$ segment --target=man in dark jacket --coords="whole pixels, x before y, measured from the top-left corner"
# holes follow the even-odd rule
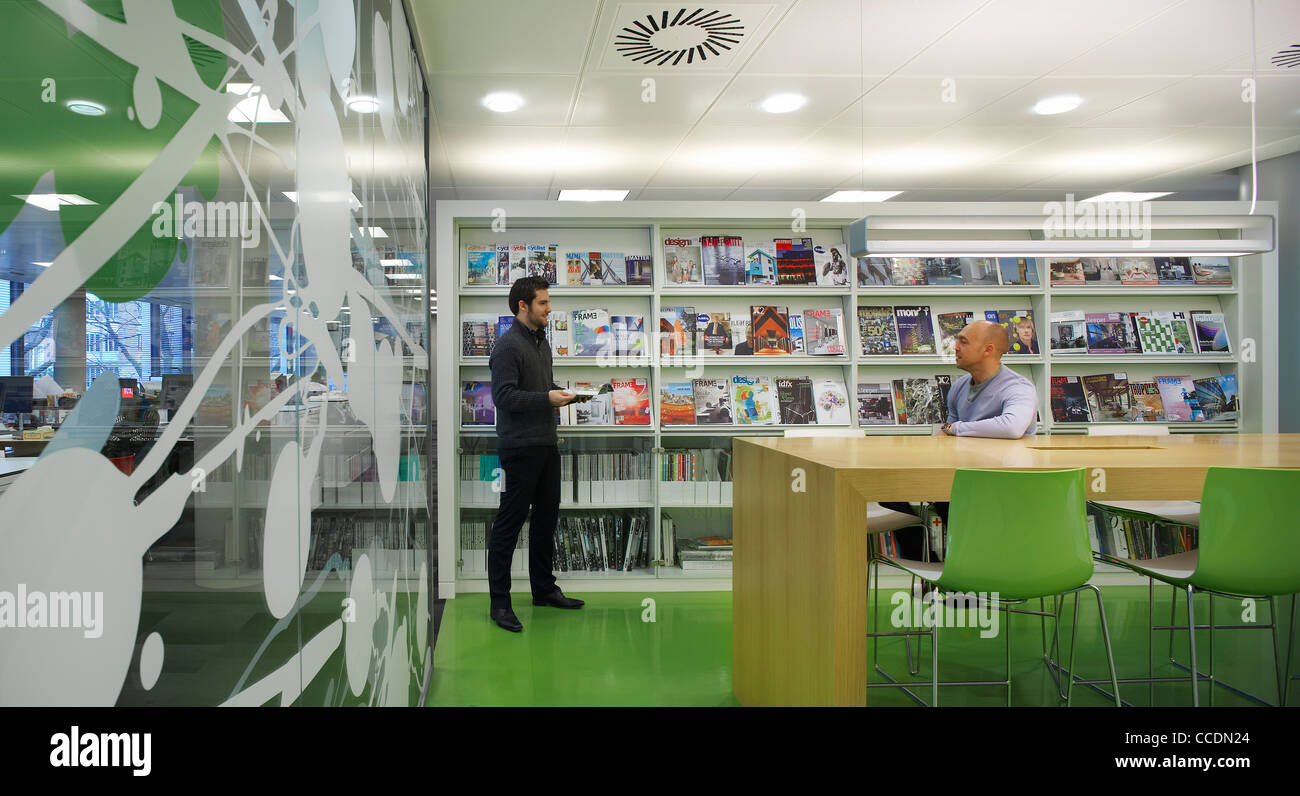
[[[556,585],[553,569],[554,539],[560,500],[560,458],[558,450],[556,409],[576,399],[574,392],[558,389],[553,380],[551,347],[544,333],[550,306],[547,280],[533,275],[516,280],[509,293],[509,304],[516,317],[509,329],[498,338],[490,358],[493,403],[496,411],[497,447],[504,475],[504,489],[488,542],[488,570],[492,620],[505,629],[518,632],[523,628],[510,605],[510,563],[521,528],[531,509],[529,548],[529,577],[534,605],[580,609],[584,601],[566,597]]]

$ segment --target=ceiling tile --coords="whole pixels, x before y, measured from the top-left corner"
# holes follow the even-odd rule
[[[1177,4],[1063,65],[1056,71],[1062,74],[1082,76],[1192,75],[1212,71],[1229,59],[1249,54],[1249,3],[1236,3],[1219,0],[1187,0]]]
[[[443,133],[457,187],[510,186],[549,186],[554,170],[560,163],[580,161],[585,155],[580,152],[572,152],[564,148],[564,129],[556,127],[507,127],[485,128],[474,126],[445,127]]]
[[[707,124],[824,125],[855,102],[862,92],[864,83],[859,76],[843,77],[806,76],[794,77],[766,76],[739,76],[727,88],[703,120]],[[765,112],[759,105],[766,99],[776,94],[798,94],[808,99],[804,106],[790,113],[776,114]]]
[[[434,2],[413,2],[409,4],[430,73],[515,74],[577,74],[581,69],[600,0],[438,0]]]
[[[1078,78],[1046,77],[1029,83],[962,120],[965,125],[1025,126],[1046,129],[1079,125],[1140,98],[1159,91],[1180,79],[1175,77],[1082,77]],[[1050,115],[1035,114],[1032,109],[1039,100],[1063,95],[1076,95],[1084,101],[1075,111]],[[963,81],[958,79],[958,90]]]
[[[1025,84],[1023,78],[984,78],[968,77],[954,78],[893,76],[874,85],[868,84],[868,92],[863,100],[857,102],[830,123],[835,126],[864,124],[870,126],[911,126],[924,125],[943,126],[960,120]]]
[[[1037,76],[1048,73],[1101,44],[1109,38],[1172,4],[1175,0],[1092,0],[1084,6],[1070,7],[1044,3],[1040,0],[992,0],[904,66],[899,72],[908,75],[966,76]]]
[[[577,81],[576,76],[532,75],[434,75],[429,82],[429,96],[439,125],[471,125],[494,126],[537,125],[563,125],[567,122]],[[524,105],[514,112],[502,113],[489,110],[482,103],[483,97],[494,92],[509,92],[517,94],[524,100]]]
[[[1193,126],[1250,126],[1250,105],[1243,100],[1242,77],[1200,76],[1187,79],[1089,120],[1089,124],[1112,126],[1136,125]],[[1300,74],[1258,77],[1255,109],[1258,126],[1295,126],[1300,130]]]
[[[582,152],[587,157],[571,159],[557,165],[554,177],[556,188],[632,188],[646,183],[672,153],[687,132],[688,128],[613,129],[594,127],[575,128],[567,130],[563,148],[566,152]]]
[[[761,168],[777,166],[794,169],[818,156],[804,141],[816,128],[807,127],[701,126],[691,132],[648,184],[655,186],[742,184]]]
[[[726,197],[730,201],[777,201],[800,202],[811,204],[816,204],[822,198],[833,191],[829,186],[819,188],[815,187],[794,188],[790,187],[770,187],[744,186],[736,189]]]
[[[650,75],[588,74],[582,79],[579,96],[572,123],[583,126],[667,126],[697,123],[728,82],[725,76],[700,74],[695,75],[659,74]],[[648,87],[644,80],[654,80]]]
[[[690,187],[646,187],[629,195],[629,199],[645,201],[722,201],[735,190],[734,186],[724,186],[704,187],[692,186]]]

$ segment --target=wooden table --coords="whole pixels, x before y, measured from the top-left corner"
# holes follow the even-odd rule
[[[878,436],[859,438],[738,438],[734,439],[733,687],[743,705],[865,705],[867,689],[867,559],[866,502],[947,500],[956,468],[1030,470],[1087,467],[1089,499],[1121,500],[1198,499],[1208,466],[1300,467],[1300,434],[1179,434],[1167,436],[1040,436],[1011,441],[963,437]]]

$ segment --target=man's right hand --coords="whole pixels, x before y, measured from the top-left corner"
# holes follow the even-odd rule
[[[550,405],[557,407],[564,406],[571,402],[576,398],[576,394],[567,390],[551,390],[548,394]]]

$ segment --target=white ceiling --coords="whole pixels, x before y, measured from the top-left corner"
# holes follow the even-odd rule
[[[818,199],[836,189],[902,189],[906,200],[1054,198],[1067,191],[1132,189],[1177,190],[1183,198],[1235,198],[1235,179],[1223,172],[1250,162],[1251,108],[1241,97],[1251,66],[1251,0],[1091,0],[1081,4],[1036,0],[778,0],[697,5],[590,0],[409,0],[428,76],[431,110],[430,155],[433,198],[556,198],[561,188],[629,188],[629,199]],[[1271,55],[1300,41],[1300,0],[1255,0],[1256,148],[1261,159],[1300,150],[1300,70],[1272,66]],[[699,40],[707,28],[661,25],[666,21],[702,19],[731,49],[695,50],[662,66],[634,62],[616,49],[630,39],[615,39],[636,20],[652,32],[651,45],[666,47]],[[1053,117],[1029,112],[1037,100],[1066,92],[1084,98],[1078,109]],[[763,98],[786,91],[803,94],[809,102],[796,112],[774,116],[758,108]],[[515,91],[527,103],[515,113],[493,113],[479,102],[492,91]],[[654,102],[645,101],[645,79],[654,79]]]

